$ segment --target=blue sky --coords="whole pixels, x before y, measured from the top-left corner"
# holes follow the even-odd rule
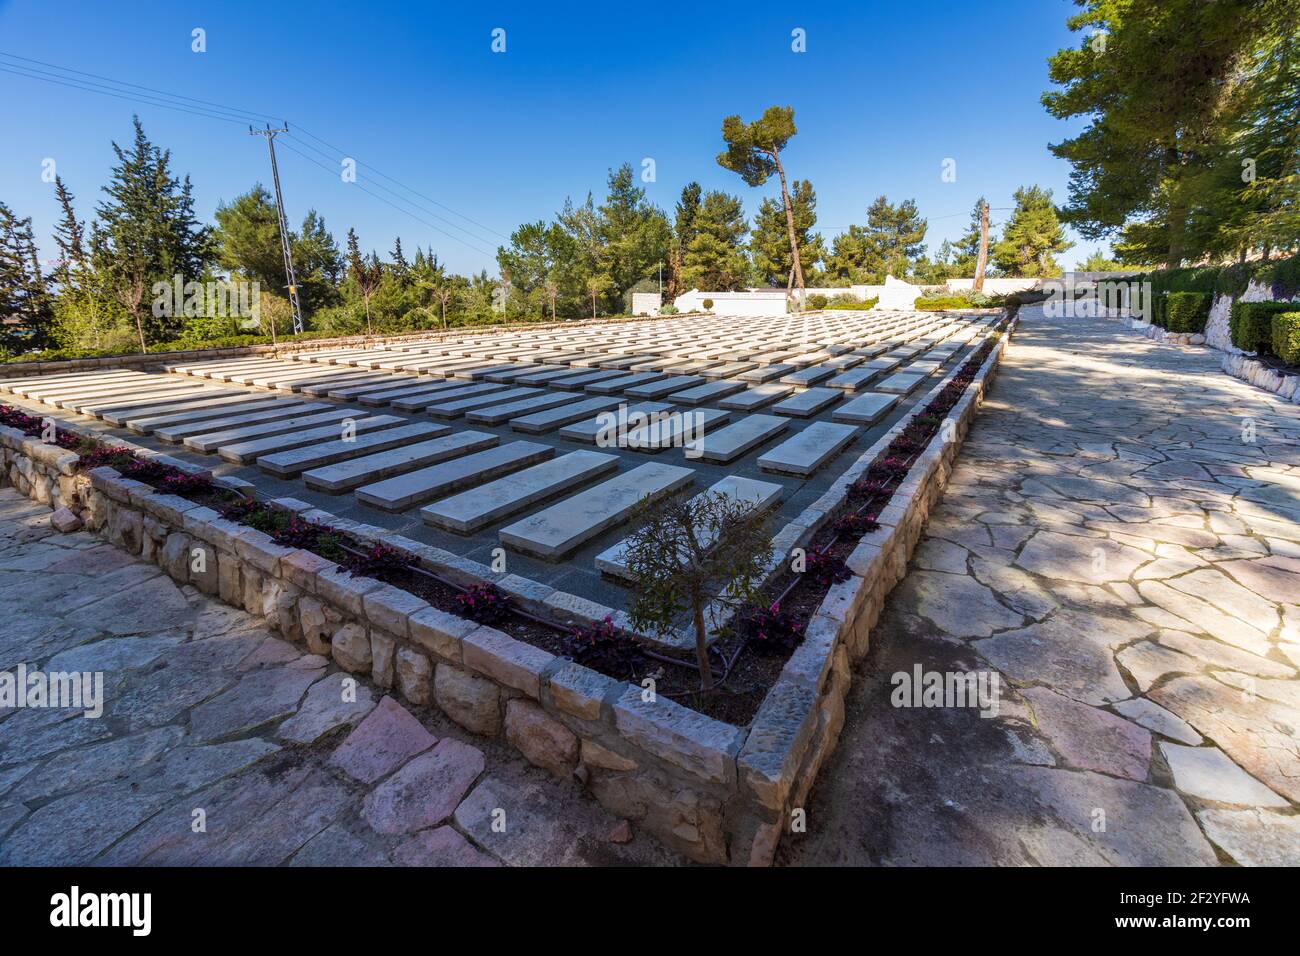
[[[431,246],[455,271],[494,269],[492,253],[518,223],[553,216],[567,196],[602,195],[608,168],[652,157],[657,181],[646,184],[650,199],[668,211],[689,180],[742,195],[750,215],[777,184],[752,189],[716,164],[722,117],[735,112],[750,120],[771,104],[792,105],[799,131],[784,156],[791,177],[812,179],[818,195],[819,229],[829,238],[848,224],[862,221],[873,197],[915,198],[930,223],[930,249],[963,232],[976,196],[987,194],[999,222],[1016,186],[1038,182],[1064,199],[1069,168],[1045,148],[1074,130],[1044,113],[1038,97],[1047,86],[1046,58],[1059,47],[1078,42],[1063,25],[1075,8],[1068,0],[1005,0],[995,3],[862,2],[819,10],[778,3],[465,4],[132,2],[110,3],[0,0],[0,50],[286,121],[297,133],[278,154],[287,212],[295,227],[309,207],[317,208],[340,241],[352,225],[367,248]],[[42,161],[52,158],[86,215],[113,165],[110,141],[129,142],[131,114],[138,112],[152,141],[171,150],[176,171],[192,176],[200,215],[209,221],[218,203],[270,179],[265,145],[246,126],[0,73],[0,114],[6,134],[0,153],[0,199],[34,222],[46,256],[55,253],[49,237],[57,212],[52,185],[41,181]],[[344,156],[360,161],[357,184],[343,183],[337,171]],[[791,52],[791,30],[806,30],[807,53]],[[1080,242],[1063,257],[1070,266],[1096,244]],[[193,29],[206,31],[206,53],[191,51]],[[506,53],[490,50],[495,28],[505,29]],[[956,182],[942,182],[941,165],[956,159]],[[418,197],[376,176],[375,169],[420,193]]]

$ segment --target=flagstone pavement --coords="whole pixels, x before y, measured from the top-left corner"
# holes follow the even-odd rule
[[[88,719],[79,710],[12,707],[0,710],[0,865],[504,865],[668,864],[682,862],[650,837],[630,835],[572,781],[559,781],[493,742],[463,733],[434,710],[413,711],[357,681],[353,694],[347,674],[266,631],[257,619],[174,583],[163,572],[84,532],[62,535],[50,527],[50,510],[0,488],[0,672],[16,673],[20,663],[43,672],[104,672],[104,715]]]
[[[1157,344],[1104,319],[1049,319],[1037,308],[1025,310],[994,386],[962,450],[944,501],[935,511],[904,582],[893,592],[855,679],[838,748],[821,772],[807,808],[806,833],[785,839],[778,860],[788,865],[1058,864],[1300,864],[1300,408],[1221,372],[1218,352]],[[996,671],[1002,691],[997,716],[981,717],[974,707],[894,707],[894,673]]]

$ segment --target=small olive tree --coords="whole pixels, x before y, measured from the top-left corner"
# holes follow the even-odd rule
[[[709,662],[705,610],[712,596],[725,591],[730,599],[750,600],[761,581],[772,553],[765,514],[752,504],[729,495],[706,493],[697,496],[642,504],[640,521],[627,540],[625,560],[628,571],[636,581],[634,602],[629,612],[633,627],[649,629],[661,634],[671,632],[683,613],[691,613],[702,691],[712,688],[713,677]]]

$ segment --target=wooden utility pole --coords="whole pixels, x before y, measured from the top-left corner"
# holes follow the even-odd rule
[[[985,199],[981,204],[980,237],[980,244],[972,290],[978,292],[982,291],[987,263],[988,255],[989,223],[989,205]]]

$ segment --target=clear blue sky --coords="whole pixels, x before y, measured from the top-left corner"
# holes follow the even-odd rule
[[[752,190],[716,164],[722,117],[733,112],[752,120],[769,104],[793,105],[799,132],[784,156],[791,177],[812,179],[818,195],[819,228],[828,238],[864,216],[873,197],[915,198],[930,223],[929,248],[964,231],[970,209],[982,192],[995,208],[1009,206],[1016,186],[1038,182],[1064,199],[1069,168],[1045,148],[1073,130],[1048,116],[1040,105],[1049,54],[1077,41],[1063,25],[1075,8],[1068,0],[854,3],[834,12],[773,3],[464,4],[302,3],[0,0],[0,50],[285,120],[342,150],[317,145],[323,169],[285,149],[279,155],[287,211],[295,227],[309,207],[317,208],[340,241],[352,225],[366,247],[387,251],[399,234],[406,249],[431,246],[453,270],[496,269],[491,254],[519,222],[552,217],[567,196],[602,195],[608,168],[653,157],[658,180],[647,185],[650,199],[670,213],[682,186],[692,180],[742,195],[751,215],[776,184]],[[152,141],[171,150],[176,171],[193,178],[199,214],[209,221],[218,203],[270,179],[265,145],[243,126],[0,72],[0,199],[35,222],[45,257],[55,254],[49,236],[58,211],[51,186],[41,180],[42,161],[52,157],[86,216],[113,164],[110,140],[129,142],[131,114],[138,111]],[[418,221],[339,178],[341,156],[359,159],[358,183],[394,201],[366,163],[424,195]],[[792,29],[806,30],[807,53],[791,52]],[[940,181],[944,158],[956,159],[957,182]],[[491,52],[491,31],[506,30],[506,53]],[[1069,267],[1095,244],[1081,242],[1063,257]],[[195,27],[206,30],[207,52],[190,50]]]

